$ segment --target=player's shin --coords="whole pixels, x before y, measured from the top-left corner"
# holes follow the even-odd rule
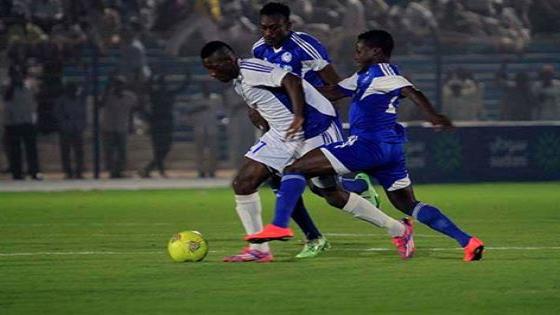
[[[314,240],[322,236],[320,232],[314,223],[304,205],[303,198],[300,197],[297,202],[293,212],[292,213],[291,217],[297,224],[303,232],[307,240]]]
[[[460,229],[446,216],[437,208],[431,205],[426,204],[419,202],[415,207],[413,211],[413,217],[419,221],[425,224],[431,228],[444,234],[454,239],[463,247],[467,245],[471,237],[469,234],[467,234]]]
[[[303,175],[291,173],[292,174],[285,174],[282,178],[280,188],[277,194],[275,213],[273,224],[280,227],[284,228],[288,227],[290,218],[299,198],[300,198],[304,191],[306,186],[306,180]]]
[[[392,218],[373,205],[365,199],[354,193],[349,193],[349,198],[347,204],[341,209],[353,215],[354,217],[372,224],[382,228],[385,228],[392,237],[404,235],[406,228],[403,223]]]
[[[258,192],[248,195],[235,195],[236,207],[236,211],[244,227],[246,234],[252,234],[262,230],[263,229],[262,214],[262,207],[260,197]],[[269,248],[268,243],[263,243],[259,244],[250,244],[250,248],[259,250],[265,252],[269,252]]]

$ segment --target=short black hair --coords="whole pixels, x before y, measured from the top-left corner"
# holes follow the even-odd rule
[[[358,41],[364,42],[367,46],[371,48],[376,47],[381,48],[383,52],[386,56],[390,57],[394,47],[394,43],[393,38],[389,32],[382,30],[371,30],[358,35]]]
[[[260,15],[272,16],[273,15],[280,15],[284,17],[285,19],[289,21],[291,12],[289,7],[286,5],[281,3],[275,2],[270,2],[263,6],[261,10],[260,11]]]
[[[201,50],[200,55],[201,59],[203,59],[207,58],[216,52],[220,50],[224,50],[235,54],[235,53],[231,46],[221,41],[212,41],[207,43],[206,43],[202,49]]]

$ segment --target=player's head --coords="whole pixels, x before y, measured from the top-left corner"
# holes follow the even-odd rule
[[[376,63],[386,62],[390,59],[392,51],[394,47],[394,42],[391,34],[383,30],[370,30],[359,35],[357,40],[355,58],[356,62],[362,66],[367,66]]]
[[[210,41],[201,50],[200,56],[202,60],[203,65],[208,71],[211,77],[223,82],[228,82],[235,78],[239,75],[239,69],[237,63],[237,56],[231,47],[226,43],[219,41]]]
[[[289,36],[291,30],[290,13],[290,8],[286,5],[274,2],[270,2],[263,6],[260,12],[260,27],[265,43],[277,48],[281,46],[282,42]]]

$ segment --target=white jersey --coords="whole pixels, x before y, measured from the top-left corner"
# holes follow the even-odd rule
[[[271,128],[270,132],[275,133],[279,138],[283,138],[293,119],[292,104],[288,95],[281,85],[282,80],[289,72],[264,60],[252,58],[238,60],[241,75],[233,81],[235,91],[242,97],[249,106],[257,110],[262,117],[266,120]],[[336,112],[332,104],[310,84],[302,79],[305,101],[304,111],[305,119],[303,129],[305,140],[314,137],[326,131],[336,119]]]

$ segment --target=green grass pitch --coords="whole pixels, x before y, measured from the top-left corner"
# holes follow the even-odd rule
[[[418,185],[415,190],[419,199],[439,206],[461,227],[484,240],[488,248],[482,262],[462,263],[462,253],[455,242],[417,223],[416,228],[417,255],[410,261],[401,261],[384,231],[352,218],[312,195],[306,194],[308,207],[320,228],[332,242],[333,248],[316,259],[297,260],[292,257],[301,249],[301,233],[293,241],[272,243],[276,261],[268,264],[225,264],[220,259],[241,249],[243,232],[234,209],[233,195],[230,190],[105,191],[46,193],[0,193],[0,314],[338,314],[412,313],[417,314],[560,314],[560,183],[554,182],[517,184],[497,183],[462,185]],[[173,233],[183,230],[197,230],[203,233],[210,245],[210,254],[201,263],[172,263],[166,253],[166,243]],[[262,190],[265,221],[270,219],[274,199],[270,190]],[[383,208],[394,217],[402,216],[383,199]]]

